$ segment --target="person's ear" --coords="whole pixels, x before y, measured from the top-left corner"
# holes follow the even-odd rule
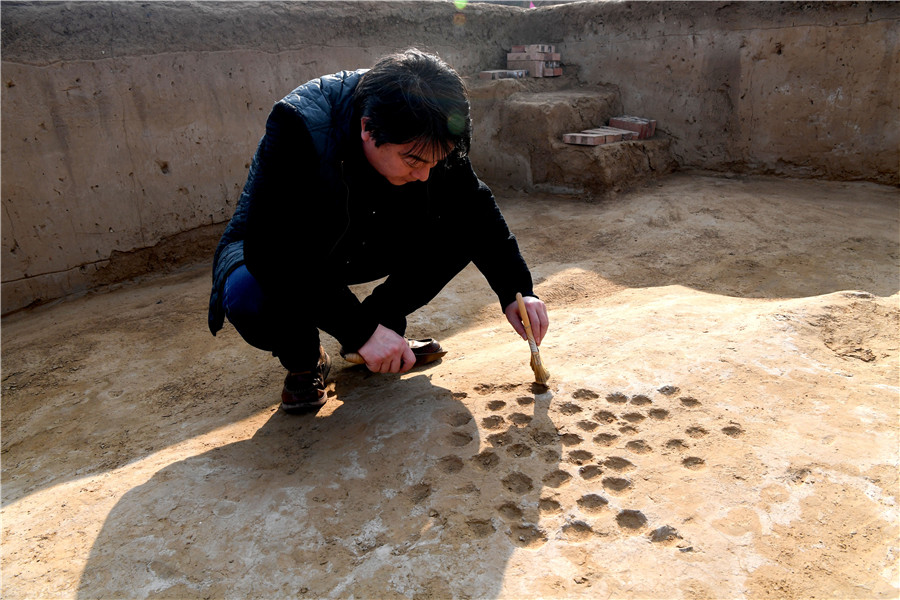
[[[368,117],[361,117],[361,137],[364,142],[368,142],[373,138],[371,132],[366,130],[366,125],[369,119]]]

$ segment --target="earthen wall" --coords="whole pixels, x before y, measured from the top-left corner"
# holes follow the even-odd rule
[[[841,179],[859,179],[898,185],[898,118],[898,5],[887,3],[573,3],[529,10],[499,4],[436,2],[76,2],[2,3],[2,313],[147,273],[207,259],[234,207],[271,104],[297,85],[317,75],[368,66],[383,53],[414,45],[440,54],[466,77],[501,66],[512,43],[555,43],[563,57],[562,85],[577,89],[615,85],[625,112],[656,117],[660,134],[672,137],[672,150],[683,167]],[[493,162],[486,161],[479,174],[491,184]],[[475,138],[490,140],[476,125]],[[495,149],[480,148],[483,157]]]

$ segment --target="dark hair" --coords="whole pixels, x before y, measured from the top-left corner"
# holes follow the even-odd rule
[[[354,92],[354,103],[359,115],[368,119],[365,127],[372,135],[377,146],[387,143],[402,144],[417,142],[413,152],[434,148],[455,158],[465,156],[469,148],[472,128],[466,87],[457,72],[437,56],[413,48],[386,56],[378,60],[374,67],[363,75]]]

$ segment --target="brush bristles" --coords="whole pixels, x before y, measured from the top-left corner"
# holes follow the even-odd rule
[[[550,372],[545,368],[543,366],[539,355],[532,354],[531,367],[535,375],[535,382],[541,385],[546,385],[550,377]]]

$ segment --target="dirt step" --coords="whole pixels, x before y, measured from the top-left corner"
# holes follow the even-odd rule
[[[620,192],[636,186],[643,182],[673,172],[678,165],[671,151],[671,138],[658,132],[655,137],[643,140],[622,141],[594,146],[583,146],[563,143],[561,139],[552,142],[546,154],[539,154],[536,160],[532,160],[532,184],[537,189],[559,193],[601,195],[612,192]]]
[[[616,86],[566,89],[567,81],[525,80],[495,80],[477,82],[470,90],[477,139],[472,152],[472,160],[484,179],[490,184],[571,194],[603,194],[630,188],[645,180],[673,171],[678,166],[670,150],[671,142],[661,130],[653,138],[588,147],[568,145],[561,142],[564,134],[605,125],[612,116],[625,113]]]
[[[503,105],[500,112],[506,135],[504,141],[515,146],[522,145],[547,146],[550,142],[561,138],[563,134],[573,131],[580,131],[604,124],[622,108],[618,92],[612,89],[584,91],[563,91],[540,93],[517,93],[510,96]]]

